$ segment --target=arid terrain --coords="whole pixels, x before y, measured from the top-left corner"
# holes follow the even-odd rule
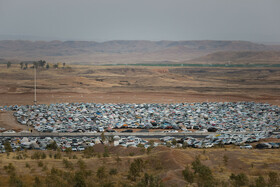
[[[280,68],[274,67],[261,68],[209,67],[175,67],[157,66],[153,67],[147,66],[109,66],[67,65],[64,69],[61,64],[58,69],[52,68],[47,69],[39,68],[37,71],[37,97],[38,103],[47,104],[57,102],[75,102],[126,103],[124,102],[135,103],[160,102],[165,103],[188,102],[225,101],[247,101],[266,102],[279,105],[280,101]],[[0,70],[0,105],[23,104],[33,104],[34,98],[34,69],[29,68],[25,70],[20,69],[20,65],[13,64],[8,70],[3,63]]]
[[[263,176],[266,182],[268,179],[268,172],[278,172],[280,168],[279,149],[273,150],[242,150],[230,146],[223,148],[216,148],[204,150],[191,148],[183,149],[173,149],[165,147],[159,147],[152,149],[148,152],[142,148],[107,147],[106,155],[104,155],[104,145],[99,144],[94,147],[94,151],[90,153],[60,153],[56,151],[43,151],[46,157],[40,159],[35,156],[36,151],[24,151],[8,154],[1,154],[0,170],[1,176],[1,186],[13,182],[11,178],[12,169],[4,169],[9,163],[13,163],[14,171],[18,179],[22,181],[25,185],[30,186],[36,183],[35,176],[40,179],[41,186],[56,185],[60,183],[60,186],[73,185],[78,181],[74,176],[77,172],[86,171],[89,173],[83,178],[89,186],[102,185],[106,184],[112,186],[132,186],[140,182],[145,173],[160,178],[165,186],[185,186],[189,183],[183,177],[182,172],[187,165],[192,169],[192,163],[198,155],[202,163],[210,168],[215,179],[220,184],[217,186],[228,186],[234,182],[228,179],[232,173],[237,174],[245,172],[249,179],[249,183],[254,184],[254,182],[259,176]],[[142,171],[135,181],[128,178],[131,165],[137,159],[143,160]],[[102,179],[98,179],[98,174],[101,167],[105,167]],[[54,178],[54,172],[58,172]],[[116,170],[113,174],[112,170]],[[197,183],[196,178],[194,183]]]

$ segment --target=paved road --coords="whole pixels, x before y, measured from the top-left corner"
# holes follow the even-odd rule
[[[117,135],[118,136],[135,136],[143,138],[161,138],[166,136],[170,136],[180,138],[188,136],[199,138],[203,138],[211,134],[216,134],[214,133],[172,133],[152,132],[147,132],[123,133],[118,132],[112,133],[107,133],[106,131],[105,135],[108,136],[112,135],[113,136]],[[0,137],[86,137],[96,137],[101,135],[101,133],[44,133],[35,132],[31,133],[0,133]]]

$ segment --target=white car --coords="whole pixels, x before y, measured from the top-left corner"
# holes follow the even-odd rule
[[[2,133],[16,133],[16,132],[12,130],[8,130],[4,132]]]
[[[250,149],[254,148],[250,145],[243,145],[245,146],[240,146],[240,149]]]
[[[79,151],[84,151],[86,149],[84,147],[80,146],[78,146],[77,149]]]

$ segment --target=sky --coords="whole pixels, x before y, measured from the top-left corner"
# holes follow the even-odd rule
[[[164,40],[242,40],[260,42],[280,42],[280,0],[0,0],[0,39],[19,39],[42,40],[82,40],[95,41],[124,40],[151,40],[155,41]]]

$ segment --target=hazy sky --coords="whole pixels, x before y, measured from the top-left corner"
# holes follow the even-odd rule
[[[36,39],[41,38],[49,40],[55,39],[68,40],[93,40],[97,41],[118,40],[200,40],[208,39],[211,40],[243,40],[265,42],[280,42],[280,0],[0,0],[0,36],[5,37],[18,36]]]

